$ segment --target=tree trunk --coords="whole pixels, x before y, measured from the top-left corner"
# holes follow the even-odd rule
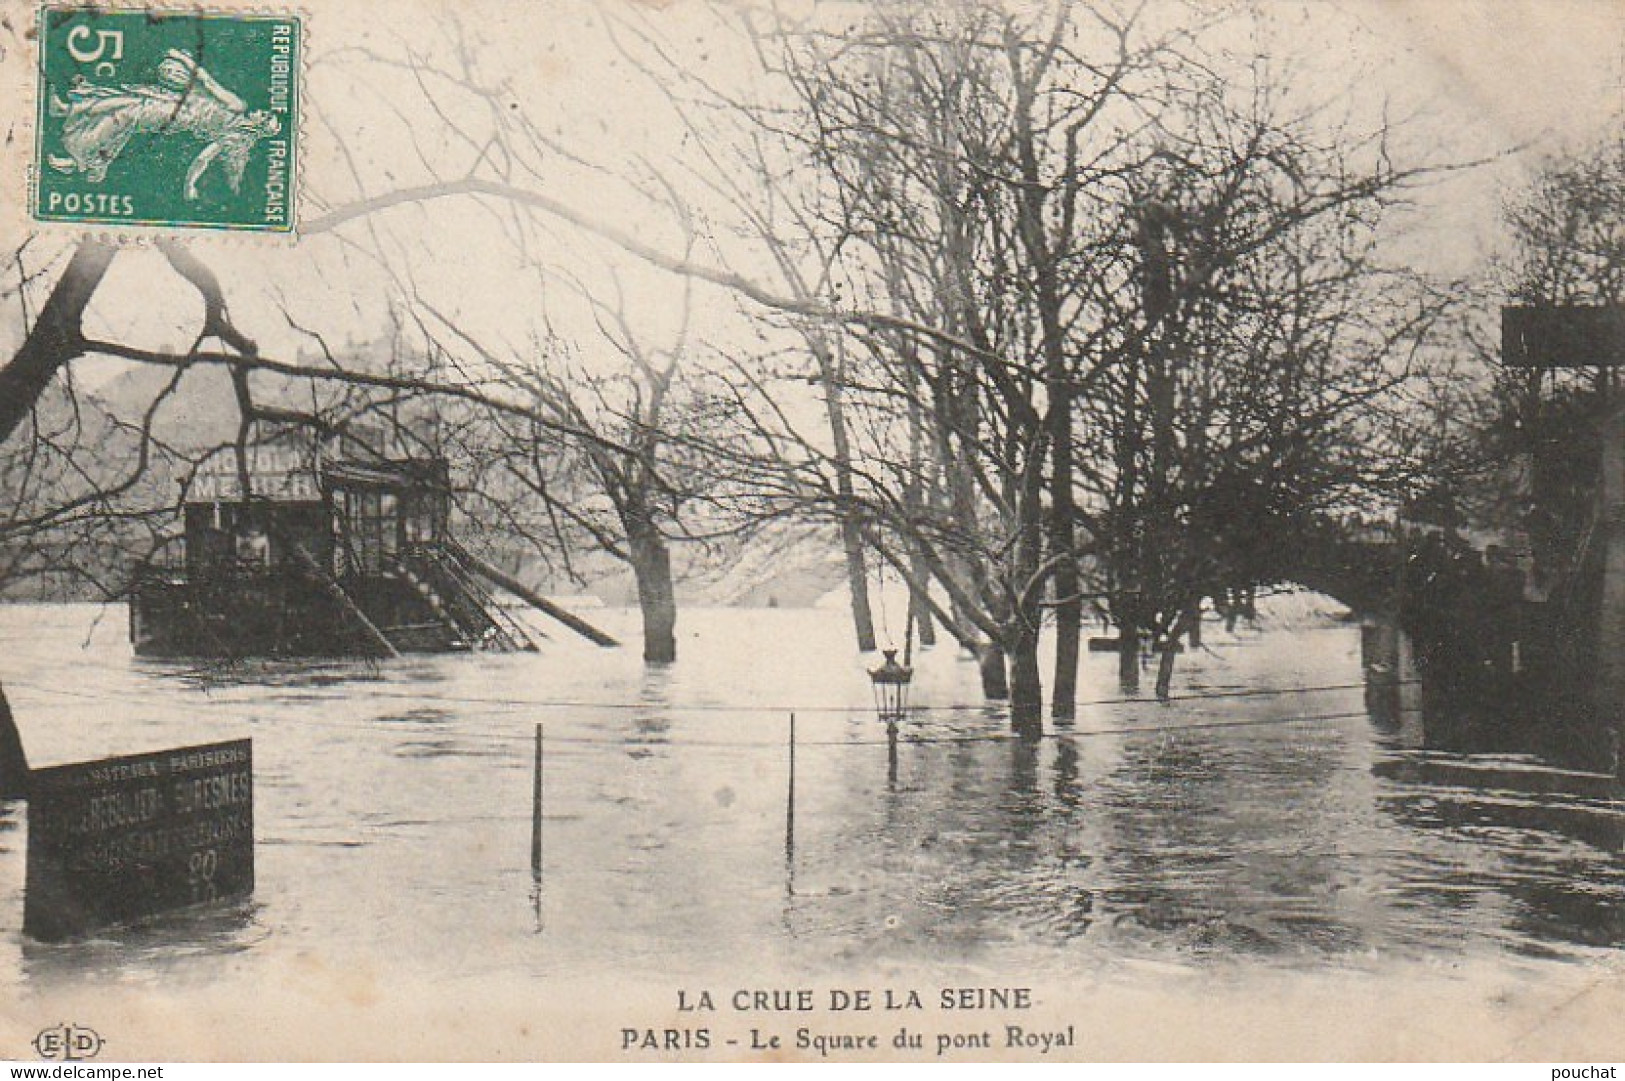
[[[1177,637],[1171,637],[1160,652],[1155,692],[1159,701],[1168,701],[1171,691],[1171,681],[1174,670],[1178,641]]]
[[[1163,323],[1173,303],[1173,275],[1166,245],[1166,209],[1149,203],[1138,209],[1138,239],[1142,267],[1141,298],[1144,320],[1142,340],[1125,375],[1123,425],[1119,450],[1121,538],[1117,558],[1120,576],[1113,611],[1119,626],[1119,683],[1122,694],[1137,695],[1140,685],[1139,658],[1142,624],[1150,622],[1165,586],[1161,570],[1167,539],[1161,527],[1165,513],[1163,493],[1167,478],[1171,431],[1167,410],[1171,407],[1172,382],[1167,378]],[[1151,411],[1152,460],[1149,476],[1142,478],[1139,465],[1144,436],[1137,399],[1142,367]],[[1136,491],[1143,480],[1143,499]]]
[[[1051,581],[1054,593],[1056,630],[1052,711],[1055,718],[1069,719],[1075,716],[1083,614],[1080,579],[1075,553],[1075,538],[1072,447],[1073,437],[1071,376],[1062,351],[1058,293],[1053,271],[1041,275],[1045,300],[1046,390],[1049,400],[1046,424],[1051,460],[1048,547],[1053,566]]]
[[[1038,660],[1039,636],[1036,629],[1024,629],[1018,636],[1012,653],[1011,674],[1011,709],[1012,727],[1017,734],[1024,736],[1037,736],[1043,733],[1043,694]]]
[[[1177,611],[1171,558],[1177,547],[1173,490],[1176,441],[1175,422],[1177,387],[1172,370],[1173,335],[1166,330],[1174,287],[1172,261],[1166,250],[1166,210],[1152,205],[1141,218],[1146,296],[1145,307],[1148,320],[1161,320],[1165,329],[1151,335],[1146,360],[1146,391],[1151,413],[1152,452],[1150,473],[1146,480],[1147,508],[1141,569],[1138,578],[1142,599],[1141,618],[1153,623],[1160,614]],[[1152,647],[1167,646],[1160,655],[1157,685],[1158,698],[1166,696],[1165,680],[1172,677],[1172,653],[1166,651],[1179,641],[1177,628],[1162,643],[1153,638]]]
[[[856,642],[859,652],[873,652],[877,647],[872,609],[868,589],[866,563],[860,524],[853,517],[845,517],[840,524]],[[846,471],[842,470],[842,485],[850,495],[850,480]]]
[[[914,342],[906,337],[901,339],[905,378],[909,389],[907,407],[908,422],[909,470],[904,496],[906,512],[913,519],[924,518],[936,486],[939,467],[936,457],[928,452],[930,441],[925,430],[920,383],[922,363]],[[931,578],[928,562],[918,537],[905,540],[909,556],[910,570],[908,624],[917,629],[921,646],[935,646],[936,630],[927,592]],[[888,263],[888,277],[890,281],[895,264]]]
[[[24,749],[4,692],[0,688],[0,799],[16,799],[27,798],[29,767]]]
[[[1035,129],[1034,118],[1039,111],[1038,89],[1045,60],[1025,73],[1016,53],[1010,54],[1015,97],[1013,145],[1022,183],[1015,189],[1019,239],[1031,268],[1040,334],[1046,404],[1042,425],[1051,460],[1047,538],[1057,626],[1055,680],[1052,708],[1056,717],[1069,718],[1074,715],[1082,617],[1074,533],[1072,386],[1063,313],[1062,252],[1051,238],[1049,199],[1057,191],[1044,181],[1041,146],[1047,137]],[[1039,624],[1026,622],[1017,651],[1016,701],[1020,710],[1024,683],[1030,678],[1032,688],[1038,688],[1036,656]],[[1076,199],[1076,186],[1064,189],[1062,219],[1068,217]],[[1034,449],[1030,469],[1041,470],[1042,449]],[[1029,636],[1034,657],[1025,659]],[[1072,236],[1058,238],[1061,245],[1071,244]],[[1040,497],[1034,492],[1031,501],[1035,511]],[[1029,567],[1038,567],[1037,552]],[[1074,161],[1070,147],[1065,161]]]
[[[1055,718],[1068,719],[1075,715],[1077,678],[1082,634],[1083,605],[1079,596],[1080,584],[1075,561],[1069,558],[1056,565],[1053,580],[1056,596],[1055,616],[1056,620],[1055,671],[1052,698],[1052,711]],[[1054,531],[1051,541],[1053,548],[1070,550],[1073,543],[1073,528],[1069,525]],[[1063,482],[1070,487],[1070,470]],[[1060,485],[1064,480],[1058,475],[1054,481]],[[1070,499],[1066,510],[1070,518]]]
[[[629,532],[628,543],[630,559],[636,582],[643,623],[644,645],[643,659],[650,663],[672,663],[677,655],[675,634],[676,610],[669,551],[664,539],[655,529],[649,528]]]
[[[840,501],[840,530],[847,573],[856,642],[859,652],[873,652],[876,648],[874,624],[869,595],[861,522],[855,517],[855,506],[851,444],[844,413],[841,382],[844,374],[838,370],[837,359],[824,343],[814,342],[814,354],[819,366],[831,439],[838,497]]]
[[[0,446],[8,440],[29,413],[61,367],[83,352],[82,318],[117,249],[100,241],[82,240],[21,346],[0,372]],[[4,694],[0,689],[0,798],[24,798],[27,794],[29,768],[22,742]]]
[[[1119,652],[1119,682],[1121,694],[1129,695],[1137,694],[1139,689],[1139,653],[1140,635],[1136,616],[1130,613],[1120,616],[1118,624]]]
[[[921,645],[925,647],[935,646],[937,641],[935,622],[930,608],[922,591],[916,587],[910,586],[910,606],[915,628]],[[916,582],[930,582],[928,563],[923,555],[915,545],[911,558],[911,574]]]
[[[1008,678],[1005,652],[1000,644],[990,641],[983,644],[978,651],[978,662],[983,693],[987,699],[995,701],[1008,699],[1010,695],[1010,687]]]
[[[1057,348],[1046,379],[1050,398],[1049,437],[1051,457],[1051,516],[1049,524],[1049,550],[1055,561],[1052,579],[1055,601],[1056,638],[1052,712],[1057,719],[1069,719],[1075,716],[1083,614],[1080,578],[1074,553],[1075,541],[1072,454],[1071,392],[1068,372]]]
[[[1013,614],[1015,630],[1011,662],[1011,686],[1012,724],[1017,733],[1026,737],[1042,734],[1043,694],[1038,659],[1043,613],[1042,596],[1030,589],[1018,601]],[[1042,519],[1041,499],[1044,480],[1041,459],[1036,452],[1026,465],[1019,513],[1022,521],[1013,568],[1015,581],[1030,581],[1034,577],[1044,545],[1044,523]]]
[[[113,246],[93,240],[81,241],[22,345],[0,372],[0,445],[6,442],[63,365],[80,355],[83,349],[81,324],[83,313],[117,250]]]
[[[1181,639],[1188,638],[1194,645],[1199,644],[1200,608],[1201,602],[1199,597],[1193,602],[1187,603],[1178,619],[1161,646],[1155,692],[1158,700],[1166,702],[1170,697],[1172,676]]]

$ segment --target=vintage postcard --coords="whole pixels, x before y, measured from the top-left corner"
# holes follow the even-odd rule
[[[0,1059],[45,1063],[448,1060],[781,1062],[1537,1060],[1580,1068],[1625,1059],[1625,416],[1618,369],[1625,361],[1625,7],[1610,0],[977,0],[842,2],[540,0],[159,4],[0,3]]]

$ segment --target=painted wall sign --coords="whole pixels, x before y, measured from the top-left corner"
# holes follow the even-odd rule
[[[313,454],[309,448],[274,445],[257,445],[245,449],[250,485],[255,496],[279,501],[314,502],[322,499]],[[193,480],[187,499],[198,502],[242,500],[243,494],[235,447],[216,451],[203,462]]]
[[[254,882],[252,762],[251,741],[246,739],[36,770],[31,776],[28,806],[27,884],[24,917],[24,933],[44,941],[57,941],[176,909],[239,899],[252,893]]]

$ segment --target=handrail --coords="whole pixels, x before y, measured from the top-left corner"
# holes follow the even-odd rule
[[[453,539],[444,542],[449,550],[470,568],[599,646],[617,647],[621,644],[614,638],[581,618],[552,603],[514,577],[469,552]]]

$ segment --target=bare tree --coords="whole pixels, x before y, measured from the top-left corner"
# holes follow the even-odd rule
[[[888,10],[838,38],[808,24],[778,24],[757,34],[777,45],[768,62],[797,88],[796,122],[777,121],[820,171],[838,214],[815,224],[840,238],[844,269],[833,277],[895,322],[847,322],[848,331],[871,348],[873,367],[849,372],[849,413],[870,418],[860,475],[893,474],[904,501],[879,487],[858,492],[880,546],[889,534],[926,557],[886,556],[928,596],[918,568],[935,562],[957,626],[983,659],[989,693],[1001,692],[1003,655],[1010,656],[1013,716],[1028,727],[1039,708],[1037,646],[1047,607],[1057,612],[1057,714],[1070,711],[1087,560],[1119,628],[1125,679],[1136,679],[1141,635],[1166,652],[1159,685],[1166,692],[1172,644],[1193,630],[1202,596],[1254,584],[1266,552],[1286,548],[1312,511],[1356,504],[1376,479],[1361,413],[1407,376],[1406,358],[1442,307],[1421,283],[1374,258],[1384,216],[1426,172],[1393,164],[1385,125],[1340,128],[1311,108],[1294,113],[1268,80],[1235,89],[1202,51],[1199,26],[1153,34],[1128,14],[1060,5],[1026,21],[994,6]],[[937,456],[925,470],[913,449],[922,423],[936,431]],[[946,514],[933,514],[917,496],[936,489]],[[907,411],[908,427],[880,418]]]
[[[596,550],[626,564],[633,572],[643,624],[644,659],[655,664],[677,660],[677,607],[670,544],[672,536],[693,535],[684,512],[703,495],[705,471],[695,465],[684,434],[690,413],[681,367],[687,344],[687,325],[680,327],[669,347],[649,348],[627,309],[628,299],[615,285],[610,298],[580,287],[595,316],[599,335],[583,347],[554,336],[538,338],[529,357],[504,359],[478,343],[470,331],[453,327],[444,317],[426,331],[446,351],[473,350],[481,362],[502,371],[504,383],[536,413],[554,417],[577,431],[595,433],[594,440],[562,440],[539,428],[533,418],[487,417],[476,443],[463,445],[467,456],[482,461],[488,473],[471,486],[470,512],[536,540],[545,539],[569,561],[573,552]],[[620,361],[604,364],[605,349]],[[536,522],[519,521],[527,512]]]
[[[178,461],[192,466],[221,446],[181,448],[167,445],[154,434],[156,414],[187,372],[214,368],[228,374],[232,398],[219,404],[238,415],[236,431],[223,445],[236,451],[239,471],[246,474],[246,449],[267,433],[291,425],[326,433],[334,423],[326,410],[290,408],[256,390],[255,379],[330,387],[366,396],[371,404],[352,401],[344,407],[354,412],[400,396],[477,407],[498,416],[524,419],[542,430],[619,451],[626,448],[540,410],[522,399],[504,395],[488,380],[448,377],[432,372],[394,372],[364,365],[353,367],[329,352],[320,365],[268,356],[231,319],[222,282],[202,260],[179,245],[159,245],[171,269],[196,292],[202,312],[194,342],[185,350],[153,349],[88,335],[83,314],[102,284],[117,250],[96,240],[79,240],[54,280],[19,268],[18,303],[25,303],[25,292],[36,288],[47,296],[34,317],[24,308],[24,341],[0,370],[5,395],[0,412],[0,452],[7,464],[23,463],[7,477],[16,484],[9,495],[37,503],[25,517],[14,516],[0,528],[0,542],[70,530],[102,528],[109,522],[152,521],[175,510],[174,473],[155,473],[156,463]],[[167,373],[137,422],[110,420],[133,444],[127,457],[106,443],[71,448],[98,463],[94,471],[81,462],[73,465],[72,482],[31,497],[29,485],[39,478],[42,455],[53,451],[51,432],[40,427],[37,409],[77,358],[93,355],[121,359]],[[0,725],[0,780],[10,793],[25,792],[26,762],[7,708],[8,725]],[[110,458],[126,457],[129,463],[115,468]],[[251,487],[243,476],[244,498],[252,498]],[[152,532],[153,547],[162,542],[161,532]]]

